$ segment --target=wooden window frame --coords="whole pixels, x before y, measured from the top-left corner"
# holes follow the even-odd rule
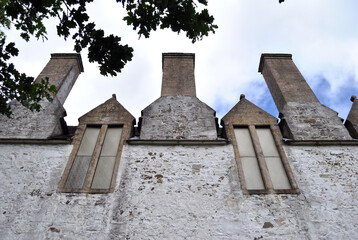
[[[74,146],[61,179],[59,185],[57,192],[68,193],[109,193],[114,191],[120,158],[122,151],[124,139],[123,138],[123,131],[124,127],[123,124],[86,124],[84,128],[80,132],[78,137],[79,141],[75,142]],[[97,166],[107,131],[108,128],[116,128],[114,127],[122,128],[122,132],[120,137],[119,144],[112,173],[112,175],[109,189],[91,189],[92,182],[94,178]],[[90,164],[85,178],[83,186],[81,189],[75,188],[66,188],[66,183],[70,173],[71,169],[76,157],[84,136],[86,129],[92,127],[100,128],[100,130],[95,146]]]
[[[244,176],[244,172],[236,138],[235,134],[233,134],[235,151],[238,157],[236,159],[238,167],[240,181],[244,194],[269,194],[273,193],[278,194],[299,194],[299,190],[297,185],[294,179],[292,169],[290,168],[288,160],[285,153],[283,149],[283,144],[282,140],[281,135],[278,128],[271,124],[270,125],[264,124],[265,125],[255,124],[250,124],[248,125],[233,125],[233,133],[235,130],[235,128],[247,128],[250,134],[251,139],[254,149],[258,163],[262,179],[265,189],[259,190],[253,190],[247,189],[246,185],[246,181]],[[269,129],[272,135],[283,166],[289,182],[291,189],[274,189],[270,176],[266,163],[257,132],[256,133],[256,128],[264,128]]]

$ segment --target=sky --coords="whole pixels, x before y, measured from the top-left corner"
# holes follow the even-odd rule
[[[295,63],[317,96],[321,103],[337,111],[340,117],[346,119],[352,104],[350,97],[358,94],[358,15],[358,0],[287,0],[280,5],[277,0],[209,0],[208,7],[209,11],[215,18],[215,22],[219,27],[215,33],[194,44],[182,34],[177,34],[167,30],[159,30],[151,33],[150,38],[139,38],[136,32],[121,19],[126,15],[120,4],[113,0],[96,0],[88,6],[88,12],[92,21],[107,34],[115,34],[121,37],[123,44],[127,44],[134,48],[134,57],[116,77],[107,77],[100,75],[98,65],[88,62],[86,49],[81,54],[85,70],[79,77],[64,105],[67,112],[66,120],[68,125],[78,125],[78,118],[110,98],[114,93],[122,105],[138,119],[144,108],[160,97],[162,70],[162,52],[176,52],[195,53],[195,73],[197,97],[215,110],[220,120],[239,100],[241,94],[245,94],[247,99],[276,117],[278,113],[263,77],[258,71],[259,60],[262,53],[290,53]],[[20,51],[19,56],[12,59],[18,70],[35,77],[39,74],[49,60],[51,53],[73,52],[73,42],[63,40],[56,35],[56,19],[47,21],[48,40],[44,41],[33,38],[28,42],[23,41],[15,29],[6,32],[9,41],[15,41]]]

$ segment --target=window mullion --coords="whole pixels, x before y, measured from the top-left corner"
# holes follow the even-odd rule
[[[234,147],[235,158],[237,165],[239,173],[239,179],[244,193],[247,194],[249,193],[247,188],[245,176],[244,178],[244,172],[243,168],[242,163],[238,149],[238,139],[236,139],[235,132],[233,125],[230,125],[229,128],[230,128],[229,132],[233,133],[231,137],[233,139],[232,143]]]
[[[78,141],[77,143],[73,143],[74,146],[70,156],[69,158],[70,160],[67,164],[62,177],[59,184],[59,191],[61,191],[65,188],[66,182],[69,176],[71,168],[75,159],[81,143],[81,140]],[[85,133],[85,128],[83,128],[81,132],[80,130],[79,139],[84,139],[83,138]]]
[[[249,130],[252,140],[254,148],[257,158],[260,169],[265,186],[269,193],[273,192],[273,186],[266,164],[264,156],[259,140],[256,130],[254,125],[249,125]]]
[[[83,190],[87,193],[90,189],[94,174],[97,164],[101,151],[104,140],[108,126],[108,125],[102,125],[101,128],[97,142],[93,153],[92,158],[87,174],[84,184]]]
[[[280,145],[280,141],[282,141],[280,137],[275,130],[273,125],[270,125],[270,127],[276,146],[278,151],[281,158],[282,163],[286,172],[288,179],[292,189],[298,189],[298,186],[294,179],[292,171],[289,165],[288,160],[281,144]]]

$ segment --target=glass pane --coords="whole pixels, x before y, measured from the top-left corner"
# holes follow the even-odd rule
[[[256,157],[243,157],[239,158],[241,159],[244,175],[246,183],[246,186],[248,190],[252,190],[265,189],[263,181],[261,175],[258,163]]]
[[[96,128],[90,127],[91,128],[86,128],[85,133],[81,142],[80,148],[79,149],[77,153],[77,155],[86,156],[92,156],[97,140],[100,130],[100,128]]]
[[[268,128],[256,128],[256,129],[263,153],[265,157],[271,156],[279,157],[279,153],[278,153],[276,145],[270,129]]]
[[[92,184],[91,188],[94,189],[109,189],[112,177],[112,175],[116,157],[112,156],[114,157],[100,157],[97,166]]]
[[[77,156],[75,159],[70,171],[65,187],[66,188],[75,189],[79,189],[83,188],[83,186],[92,157],[90,156]]]
[[[265,157],[265,159],[267,166],[272,182],[274,189],[291,189],[291,187],[283,165],[281,159],[278,157]]]
[[[248,128],[235,128],[234,130],[236,139],[237,141],[240,158],[241,157],[249,156],[252,157],[256,156],[252,142],[250,134]]]
[[[118,148],[122,130],[122,128],[108,128],[106,134],[103,146],[101,153],[101,156],[116,156],[117,154]]]

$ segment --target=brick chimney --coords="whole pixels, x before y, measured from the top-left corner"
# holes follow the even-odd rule
[[[195,61],[195,54],[189,53],[162,53],[162,64],[163,72],[162,83],[161,96],[191,96],[195,97],[196,93],[194,73]]]
[[[281,120],[280,125],[281,130],[284,137],[296,140],[350,140],[351,138],[348,133],[337,113],[331,109],[321,104],[293,62],[291,54],[262,54],[260,59],[259,70],[263,75],[276,105],[280,113]]]

